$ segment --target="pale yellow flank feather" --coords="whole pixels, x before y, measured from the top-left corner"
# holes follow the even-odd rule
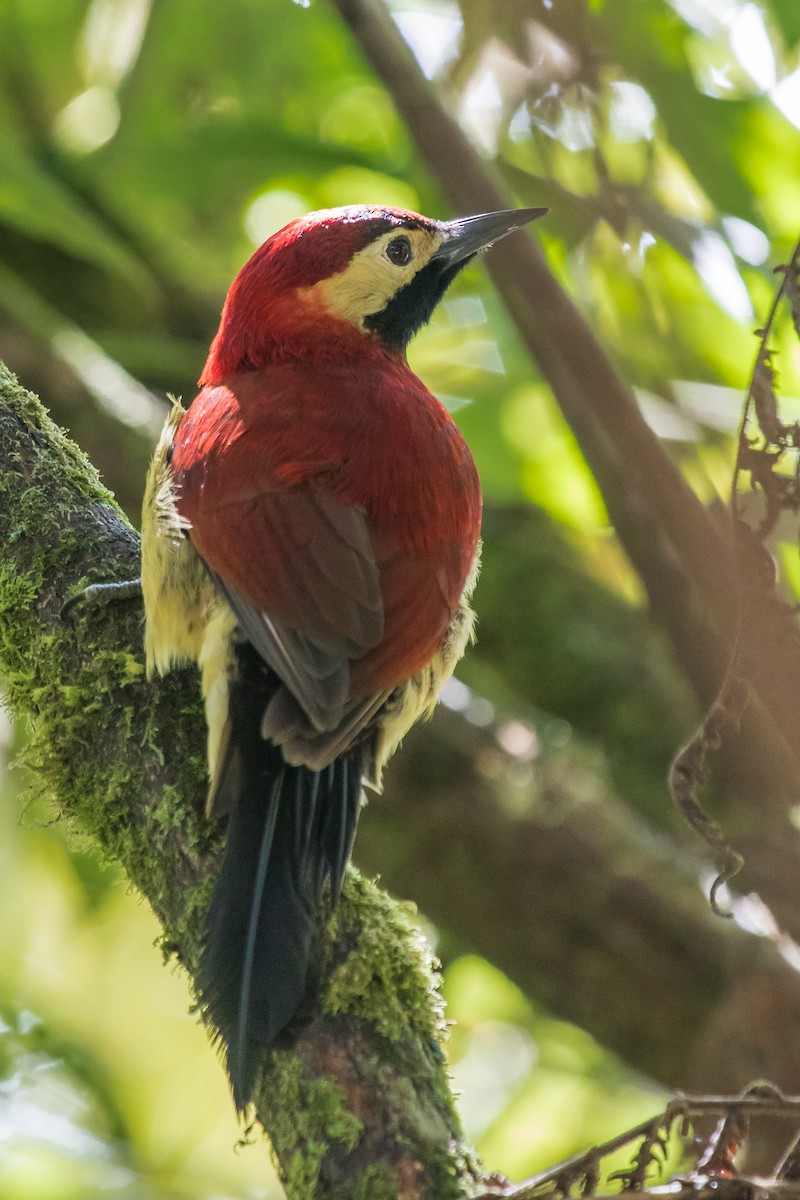
[[[188,539],[186,525],[176,508],[174,483],[169,463],[170,450],[177,427],[185,412],[179,401],[174,402],[156,449],[146,481],[142,521],[142,588],[146,616],[145,647],[147,675],[164,674],[173,666],[198,660],[210,606],[215,601],[214,589],[199,557]]]
[[[208,761],[211,797],[226,734],[229,678],[233,669],[232,644],[237,622],[228,605],[218,596],[203,563],[189,540],[187,526],[176,508],[175,486],[169,464],[170,450],[178,426],[186,410],[176,400],[163,430],[147,478],[142,517],[142,587],[146,615],[145,644],[147,675],[167,673],[172,667],[196,661],[200,664],[208,734]]]

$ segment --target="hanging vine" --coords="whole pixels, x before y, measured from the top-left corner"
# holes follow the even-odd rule
[[[717,898],[720,887],[730,881],[743,866],[743,860],[715,821],[709,817],[697,797],[697,789],[704,780],[708,752],[718,749],[725,734],[737,729],[750,696],[743,668],[748,621],[758,619],[757,597],[774,584],[775,563],[765,544],[783,512],[800,512],[800,422],[786,423],[781,419],[776,390],[775,350],[771,342],[781,306],[788,305],[795,331],[800,339],[800,240],[787,264],[775,268],[782,278],[764,327],[756,332],[760,341],[739,428],[737,453],[730,493],[731,536],[736,564],[735,621],[727,670],[717,695],[696,734],[676,754],[669,771],[669,787],[675,803],[691,827],[704,839],[713,852],[718,872],[711,889],[710,902],[719,915],[730,916],[719,908]],[[742,510],[742,475],[749,475],[750,489],[763,498],[763,516],[754,528]],[[791,470],[784,469],[792,454]]]

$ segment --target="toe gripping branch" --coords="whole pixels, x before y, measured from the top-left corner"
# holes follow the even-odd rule
[[[70,619],[78,606],[87,605],[91,606],[100,605],[104,606],[109,603],[132,599],[142,599],[142,581],[139,577],[134,579],[124,581],[97,583],[88,586],[66,600],[60,611],[62,622]]]

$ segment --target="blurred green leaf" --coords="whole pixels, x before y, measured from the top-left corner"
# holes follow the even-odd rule
[[[778,25],[789,48],[794,48],[800,39],[800,7],[795,0],[770,0],[770,7],[777,21]]]
[[[239,194],[263,186],[265,179],[292,173],[315,173],[343,166],[376,167],[375,157],[360,154],[349,147],[285,131],[266,118],[243,118],[222,114],[196,127],[169,135],[154,134],[136,155],[121,161],[110,145],[108,156],[115,172],[142,171],[152,190],[168,189],[173,196],[182,195],[201,205],[207,203],[210,196],[223,195],[232,188]],[[96,164],[104,170],[101,150]]]
[[[138,291],[146,294],[152,291],[153,283],[146,269],[97,217],[56,177],[38,165],[32,157],[7,137],[0,137],[0,222],[15,229],[36,240],[49,242],[55,247],[102,270],[114,273]]]

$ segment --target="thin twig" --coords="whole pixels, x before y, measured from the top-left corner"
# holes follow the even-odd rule
[[[696,1196],[703,1191],[702,1181],[713,1178],[717,1184],[731,1175],[734,1168],[735,1143],[743,1140],[747,1133],[747,1118],[751,1116],[788,1117],[800,1121],[800,1096],[786,1096],[770,1084],[758,1083],[736,1097],[676,1095],[661,1113],[606,1141],[518,1184],[503,1185],[497,1178],[475,1200],[490,1200],[499,1196],[504,1200],[539,1200],[550,1195],[567,1196],[572,1188],[586,1178],[591,1179],[591,1186],[579,1188],[582,1199],[600,1200],[595,1191],[601,1161],[630,1143],[643,1139],[630,1172],[617,1172],[612,1178],[622,1178],[626,1184],[623,1190],[642,1190],[645,1184],[645,1170],[654,1161],[653,1150],[659,1145],[663,1150],[676,1121],[682,1121],[682,1136],[686,1136],[686,1124],[693,1119],[719,1115],[722,1119],[692,1175],[662,1187],[648,1190],[648,1194],[669,1195],[682,1191]],[[783,1165],[776,1169],[775,1177],[790,1183],[795,1181]],[[795,1189],[787,1189],[787,1194],[796,1194]]]

